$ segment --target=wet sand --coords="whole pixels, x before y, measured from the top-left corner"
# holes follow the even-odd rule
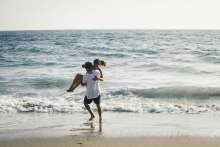
[[[110,138],[102,137],[80,136],[65,136],[67,137],[49,138],[26,138],[11,140],[0,141],[0,147],[77,147],[81,146],[86,147],[113,147],[111,146],[118,147],[187,147],[219,147],[220,145],[220,138],[198,137],[183,136],[177,137],[146,137],[128,138],[130,137],[124,138]]]
[[[215,137],[220,137],[220,128],[219,124],[220,120],[220,114],[193,114],[147,114],[125,113],[112,113],[104,112],[103,115],[103,121],[101,125],[99,124],[98,117],[91,123],[88,122],[89,115],[87,113],[83,114],[82,113],[66,114],[40,114],[36,113],[14,114],[1,114],[0,129],[0,141],[2,140],[24,138],[49,137],[57,137],[75,135],[92,136],[96,136],[109,138],[144,137],[149,137],[153,136],[157,137],[180,136]]]

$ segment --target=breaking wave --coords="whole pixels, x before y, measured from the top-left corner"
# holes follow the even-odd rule
[[[188,87],[160,87],[162,88],[142,89],[125,89],[109,91],[102,94],[102,107],[103,111],[131,113],[193,113],[216,112],[220,112],[220,102],[219,104],[220,90],[217,88],[210,88]],[[23,113],[27,112],[48,113],[65,113],[84,112],[83,99],[83,93],[73,94],[65,93],[58,96],[27,95],[21,96],[23,95],[2,95],[0,98],[0,112],[11,113]],[[91,105],[93,109],[96,109],[95,105]]]

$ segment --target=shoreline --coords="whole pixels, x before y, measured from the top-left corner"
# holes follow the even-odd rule
[[[101,124],[99,122],[97,116],[93,122],[88,122],[89,115],[87,113],[63,114],[38,114],[34,113],[24,114],[1,114],[0,116],[2,119],[0,123],[0,141],[6,140],[10,140],[26,138],[35,138],[39,137],[48,138],[53,138],[67,136],[85,136],[94,137],[117,138],[140,138],[144,137],[148,138],[152,136],[153,137],[162,137],[190,136],[203,137],[205,138],[220,137],[219,123],[220,119],[220,114],[147,114],[125,113],[113,113],[105,112],[103,116],[103,120]]]
[[[160,147],[177,147],[175,146],[182,147],[186,146],[191,147],[216,147],[220,146],[220,139],[217,137],[205,137],[187,136],[165,137],[120,137],[116,138],[95,136],[82,136],[73,135],[69,136],[50,138],[23,138],[19,139],[9,140],[0,141],[0,147],[54,147],[77,147],[81,146],[88,147],[110,147],[114,145],[114,147],[145,147],[149,146]]]

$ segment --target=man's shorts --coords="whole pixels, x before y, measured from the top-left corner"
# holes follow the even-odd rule
[[[94,103],[99,105],[100,103],[100,94],[98,97],[90,99],[88,99],[86,95],[84,98],[84,104],[90,104],[93,100],[94,102]]]

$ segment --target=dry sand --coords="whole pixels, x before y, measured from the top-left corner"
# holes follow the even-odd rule
[[[220,147],[220,140],[219,138],[201,137],[191,137],[187,136],[177,137],[154,137],[132,138],[110,138],[98,137],[76,136],[65,136],[67,137],[51,138],[25,138],[21,139],[11,140],[0,141],[0,147],[81,147],[134,147]]]

